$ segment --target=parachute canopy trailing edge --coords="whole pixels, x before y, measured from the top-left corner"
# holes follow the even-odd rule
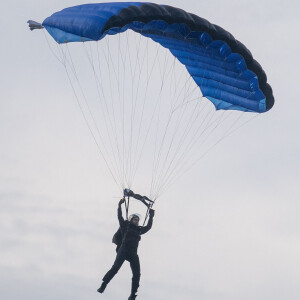
[[[64,9],[45,19],[40,28],[44,26],[57,43],[97,41],[108,35],[118,34],[130,29],[151,39],[169,50],[185,67],[201,90],[203,96],[207,98],[215,105],[216,109],[245,111],[262,113],[271,109],[274,104],[272,89],[268,83],[266,75],[259,63],[253,59],[251,52],[228,32],[219,26],[211,24],[207,20],[178,8],[166,5],[160,5],[151,3],[125,2],[119,3],[114,3],[85,4]]]

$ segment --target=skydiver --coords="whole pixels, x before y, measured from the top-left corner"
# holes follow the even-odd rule
[[[146,226],[139,226],[140,217],[136,214],[129,215],[128,221],[123,219],[121,205],[125,202],[124,198],[120,200],[118,207],[118,218],[120,226],[120,230],[122,235],[122,239],[120,243],[117,248],[117,255],[114,263],[110,270],[106,273],[102,280],[103,281],[100,287],[97,291],[100,293],[103,293],[107,285],[120,269],[125,260],[129,261],[133,276],[132,281],[131,293],[128,300],[134,300],[137,296],[136,294],[139,286],[140,276],[140,266],[139,257],[137,251],[140,239],[142,234],[144,234],[150,230],[152,226],[154,214],[154,210],[152,209],[149,210],[149,218],[148,222]]]

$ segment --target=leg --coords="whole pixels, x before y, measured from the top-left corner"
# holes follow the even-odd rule
[[[132,256],[129,261],[133,276],[132,278],[132,282],[131,295],[133,296],[135,295],[137,291],[139,286],[140,276],[140,265],[139,258],[137,254],[136,254]],[[135,299],[134,297],[133,299]]]
[[[114,263],[110,270],[107,272],[103,278],[103,282],[107,284],[108,284],[113,277],[114,277],[121,267],[125,260],[125,256],[122,250],[121,249],[118,253]]]

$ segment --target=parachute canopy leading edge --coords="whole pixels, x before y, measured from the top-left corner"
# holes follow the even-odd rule
[[[105,3],[80,5],[64,9],[45,19],[42,24],[58,43],[93,41],[101,40],[107,34],[111,35],[123,32],[130,29],[157,42],[170,51],[185,67],[201,90],[203,96],[207,98],[215,105],[216,109],[248,111],[262,113],[271,109],[274,103],[274,99],[271,88],[267,81],[266,75],[259,63],[253,59],[251,52],[228,32],[216,25],[210,23],[204,19],[178,8],[150,3],[125,2],[121,3]]]

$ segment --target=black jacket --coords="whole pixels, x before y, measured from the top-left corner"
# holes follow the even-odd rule
[[[123,218],[122,213],[121,204],[119,204],[118,209],[118,218],[122,235],[122,244],[121,246],[126,248],[126,249],[130,251],[137,252],[137,247],[138,249],[139,242],[141,239],[141,235],[144,234],[150,230],[152,226],[153,220],[153,215],[151,214],[149,218],[148,222],[146,226],[137,226],[131,223]]]

